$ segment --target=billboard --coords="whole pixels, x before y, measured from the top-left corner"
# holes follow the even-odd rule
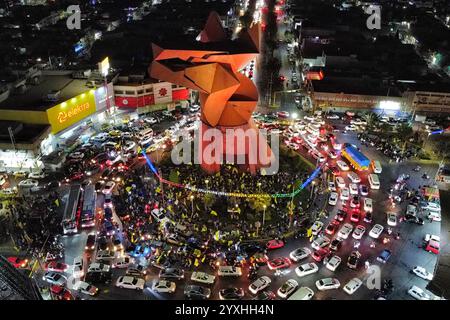
[[[47,116],[50,124],[52,128],[52,134],[55,134],[67,128],[83,119],[92,114],[96,112],[96,106],[95,99],[94,90],[90,90],[90,91],[83,93],[57,105],[47,110]]]

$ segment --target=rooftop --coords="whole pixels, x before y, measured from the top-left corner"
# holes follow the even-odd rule
[[[84,92],[89,90],[86,84],[86,80],[72,79],[70,75],[45,75],[41,77],[41,82],[37,85],[27,85],[27,89],[24,94],[12,94],[5,100],[0,103],[0,109],[44,111],[58,104]],[[44,101],[48,93],[54,91],[60,91],[60,97],[58,101]]]

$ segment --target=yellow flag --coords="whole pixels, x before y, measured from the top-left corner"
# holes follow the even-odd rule
[[[308,238],[312,236],[312,228],[309,228],[307,231],[307,236]]]
[[[60,206],[59,199],[56,199],[55,202],[56,206],[59,207]]]
[[[210,214],[212,214],[210,215],[218,216],[217,212],[213,210],[212,209]]]

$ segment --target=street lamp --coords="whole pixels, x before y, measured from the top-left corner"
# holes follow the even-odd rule
[[[265,214],[267,206],[264,204],[263,207],[264,211],[263,209],[262,225],[264,228],[265,222]]]
[[[291,117],[292,117],[292,119],[296,120],[298,118],[298,114],[294,112]]]
[[[193,217],[194,211],[193,203],[194,197],[193,195],[190,196],[191,204],[191,218]]]
[[[208,188],[208,186],[209,180],[207,179],[205,179],[206,188]]]

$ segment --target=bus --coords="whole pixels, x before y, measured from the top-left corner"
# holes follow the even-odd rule
[[[72,185],[70,188],[67,201],[66,202],[64,210],[64,214],[62,222],[63,232],[65,234],[72,234],[78,232],[79,222],[81,212],[82,202],[82,190],[81,185]]]
[[[380,182],[377,174],[369,174],[368,179],[371,189],[380,189]]]
[[[359,171],[363,171],[368,170],[371,163],[369,159],[362,153],[357,149],[354,147],[350,145],[346,145],[344,149],[341,152],[342,157],[348,160],[353,167],[357,170]]]
[[[84,228],[91,227],[95,225],[95,217],[96,207],[97,193],[93,184],[89,184],[84,188],[83,204],[81,214],[81,227]]]

